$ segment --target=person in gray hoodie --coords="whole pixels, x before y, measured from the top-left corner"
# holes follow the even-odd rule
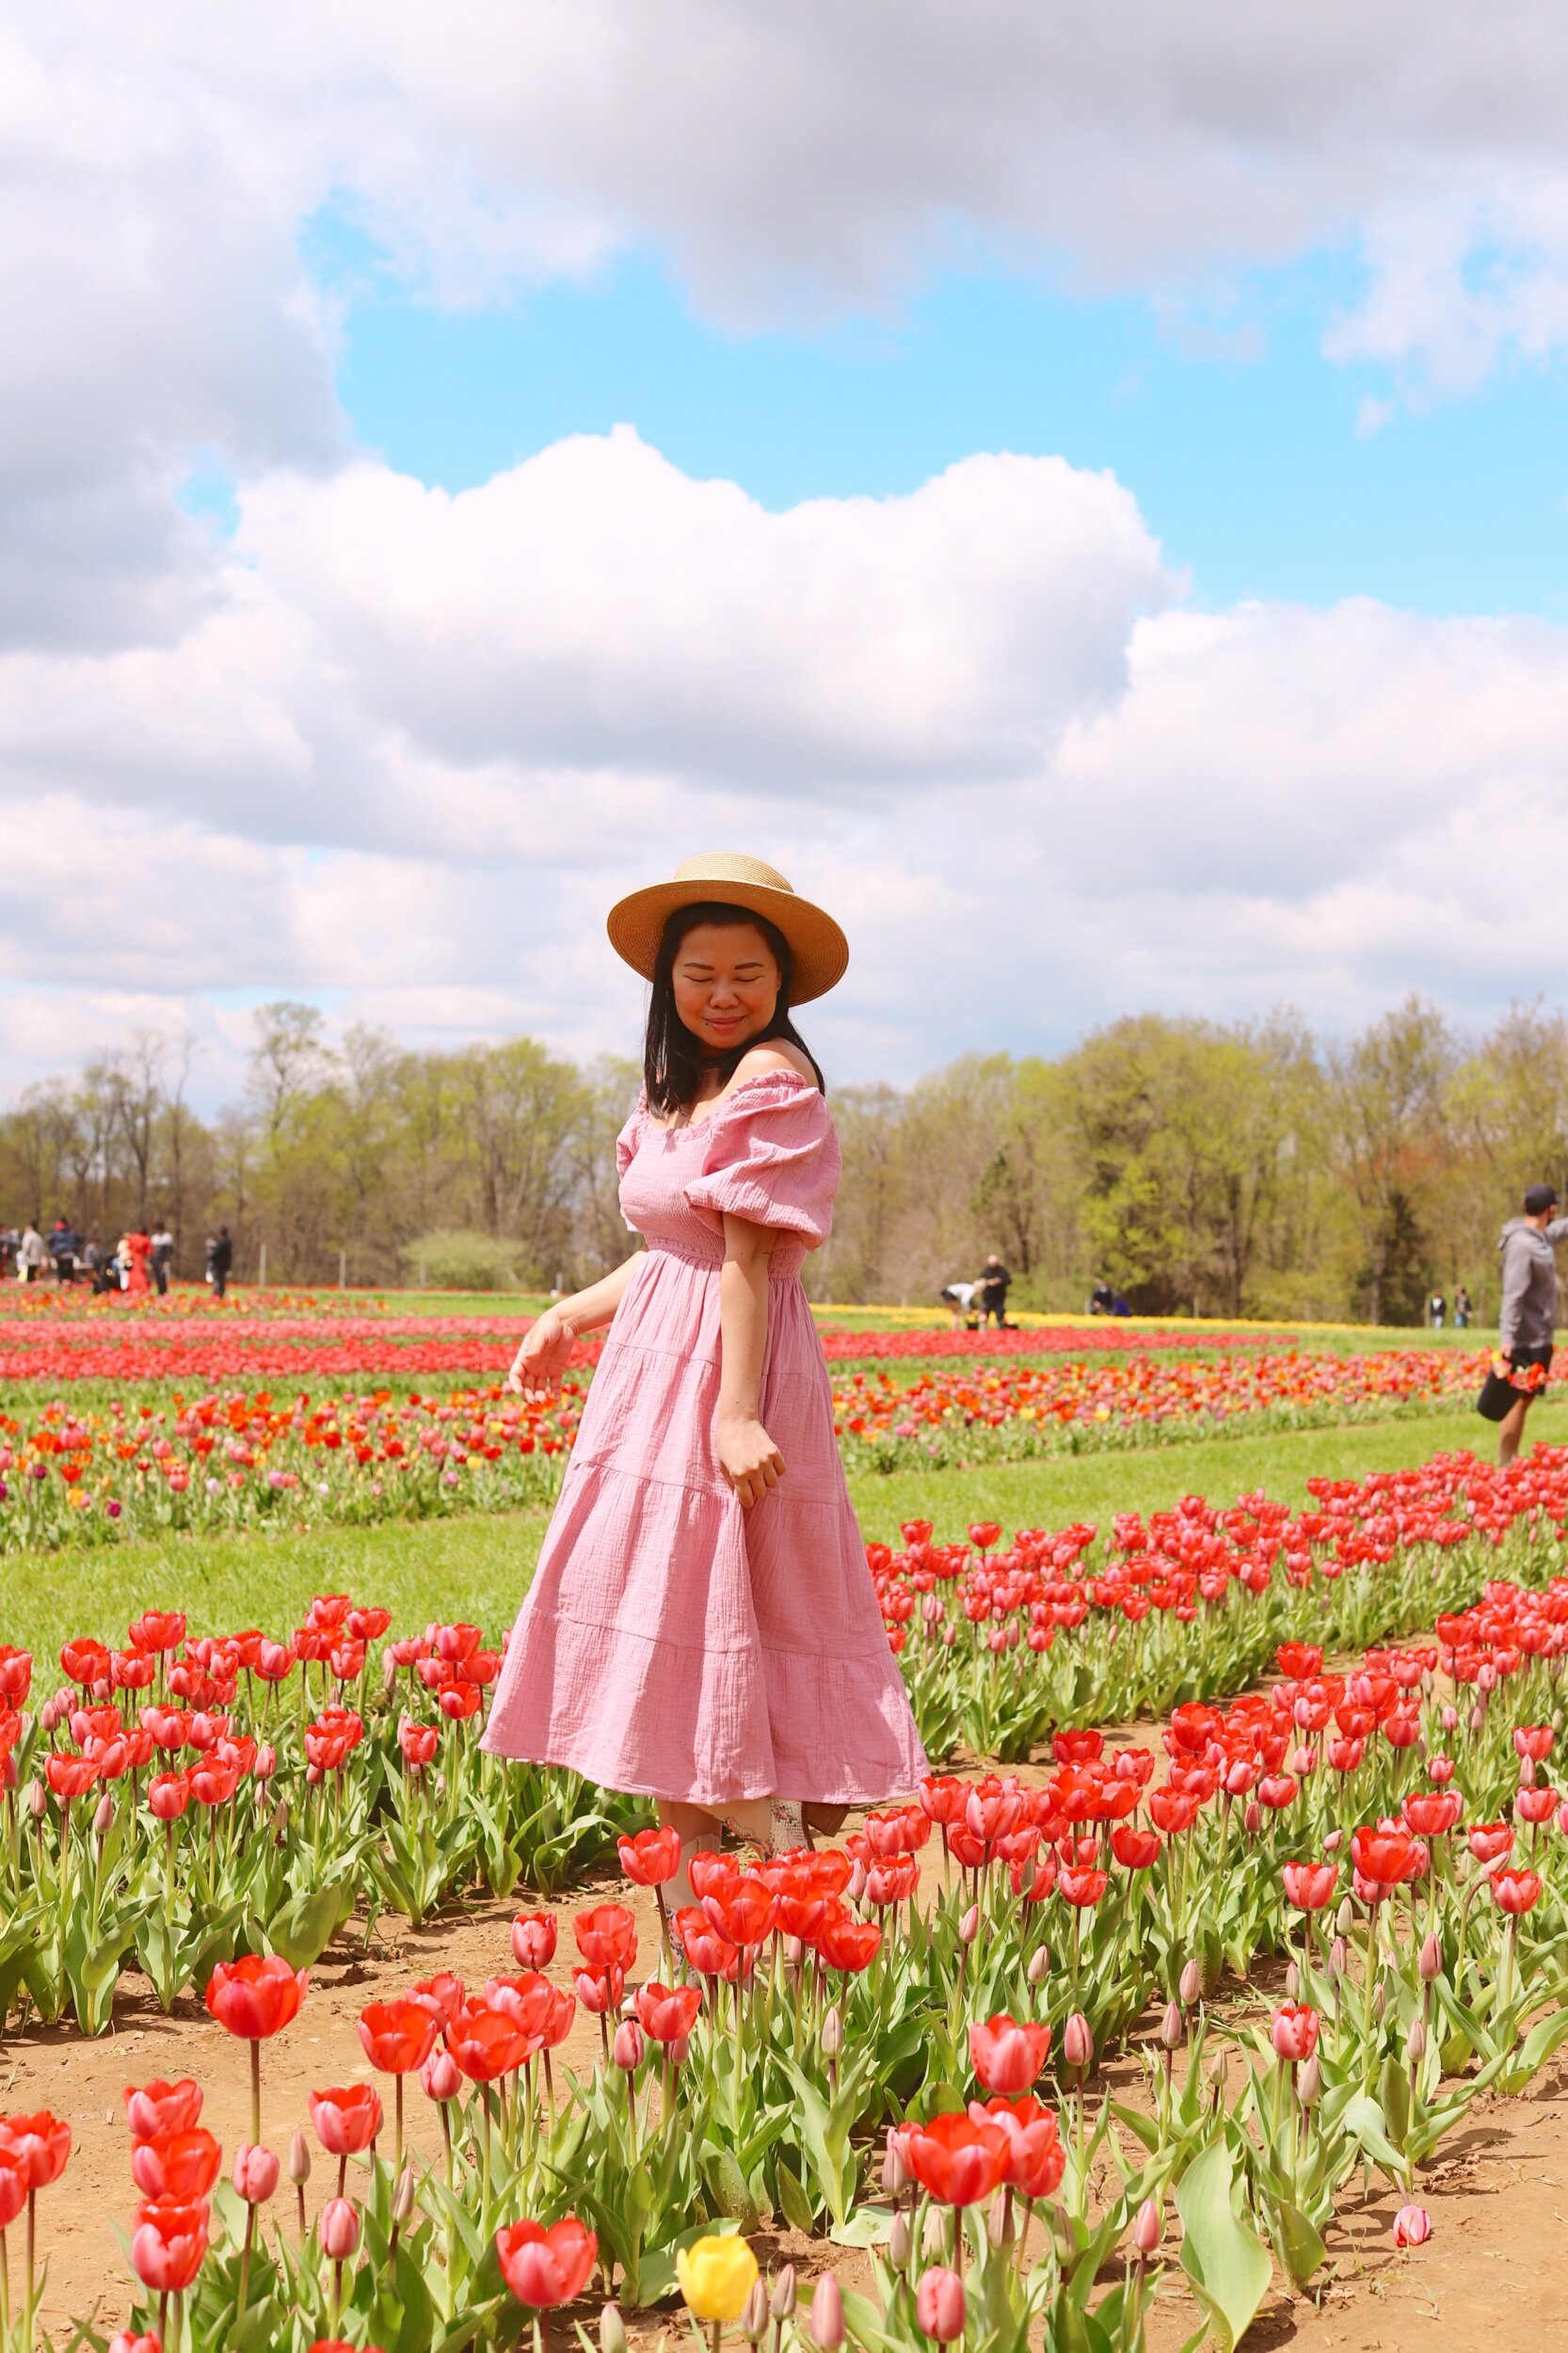
[[[1558,1305],[1558,1288],[1554,1245],[1568,1236],[1568,1220],[1556,1216],[1560,1195],[1550,1184],[1536,1184],[1525,1193],[1522,1215],[1507,1222],[1501,1235],[1501,1303],[1499,1312],[1499,1346],[1515,1369],[1528,1365],[1551,1366]],[[1499,1424],[1499,1464],[1508,1465],[1517,1455],[1531,1395],[1523,1393]]]

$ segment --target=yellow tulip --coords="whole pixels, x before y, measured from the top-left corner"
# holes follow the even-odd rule
[[[760,2269],[747,2241],[738,2236],[707,2236],[676,2252],[678,2281],[685,2302],[695,2317],[705,2322],[732,2321],[742,2315]]]

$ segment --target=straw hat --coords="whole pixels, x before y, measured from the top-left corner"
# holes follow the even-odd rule
[[[740,906],[767,919],[783,935],[792,952],[791,1004],[799,1004],[824,994],[840,979],[848,964],[848,944],[840,928],[824,910],[798,895],[781,873],[762,861],[739,854],[715,852],[685,861],[671,881],[647,887],[623,898],[612,909],[606,922],[609,937],[617,953],[646,979],[652,977],[664,923],[677,909],[709,900]]]

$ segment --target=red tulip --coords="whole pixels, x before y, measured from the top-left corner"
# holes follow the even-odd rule
[[[1412,1830],[1423,1838],[1446,1834],[1453,1829],[1459,1818],[1463,1804],[1457,1792],[1448,1789],[1411,1792],[1403,1801],[1402,1814]]]
[[[1317,2043],[1320,2021],[1312,2008],[1288,2000],[1274,2013],[1272,2025],[1272,2039],[1274,2051],[1283,2059],[1294,2064],[1310,2057]]]
[[[1424,2244],[1431,2235],[1431,2220],[1429,2212],[1425,2208],[1414,2205],[1407,2205],[1399,2210],[1392,2229],[1396,2246],[1401,2249]]]
[[[1385,1888],[1400,1884],[1420,1875],[1422,1858],[1419,1847],[1408,1829],[1398,1824],[1379,1825],[1376,1829],[1361,1828],[1353,1833],[1352,1844],[1355,1866],[1365,1879]]]
[[[1053,2195],[1064,2173],[1065,2153],[1062,2147],[1056,2116],[1029,2094],[1011,2100],[996,2096],[984,2104],[971,2102],[968,2112],[973,2121],[991,2122],[1002,2130],[1009,2146],[1003,2183],[1030,2201]]]
[[[424,1769],[433,1761],[437,1753],[440,1737],[440,1726],[419,1723],[406,1716],[399,1722],[399,1746],[406,1764],[414,1769]]]
[[[323,2251],[336,2264],[351,2261],[359,2249],[361,2234],[360,2217],[353,2203],[341,2195],[328,2200],[322,2210],[317,2226],[319,2242]]]
[[[1311,1912],[1323,1909],[1333,1900],[1337,1883],[1337,1870],[1331,1863],[1297,1862],[1283,1865],[1282,1878],[1287,1898],[1297,1910]]]
[[[680,1866],[681,1842],[677,1830],[668,1827],[646,1830],[632,1837],[622,1836],[618,1842],[618,1852],[622,1869],[627,1879],[637,1885],[655,1886],[665,1883],[674,1878]]]
[[[712,1926],[734,1945],[751,1947],[763,1943],[775,1925],[776,1904],[774,1896],[761,1880],[747,1875],[711,1889],[701,1897],[702,1907]]]
[[[382,2128],[384,2120],[381,2101],[373,2085],[361,2084],[317,2092],[313,2090],[308,2094],[312,2123],[325,2150],[337,2157],[361,2153],[371,2147]]]
[[[968,2205],[987,2198],[1000,2186],[1008,2164],[1008,2136],[994,2123],[977,2121],[968,2115],[943,2114],[907,2131],[905,2143],[909,2167],[925,2188],[944,2204]]]
[[[417,1981],[411,1990],[410,1997],[430,2009],[443,2028],[464,2006],[466,1996],[463,1979],[449,1972],[440,1972],[428,1978]]]
[[[0,2154],[7,2154],[25,2169],[30,2193],[51,2185],[62,2174],[71,2153],[72,2136],[70,2124],[46,2110],[32,2114],[0,2118]]]
[[[987,2091],[1009,2094],[1026,2091],[1039,2076],[1048,2057],[1052,2034],[1048,2025],[1016,2022],[1005,2014],[993,2015],[987,2022],[972,2024],[969,2030],[969,2055],[974,2073]]]
[[[609,1902],[573,1915],[573,1933],[584,1960],[593,1968],[605,1969],[614,1966],[627,1971],[635,1964],[636,1936],[634,1917],[625,1906]]]
[[[307,1985],[307,1972],[296,1972],[281,1957],[250,1955],[231,1963],[219,1963],[209,1981],[205,2000],[209,2012],[235,2037],[251,2041],[266,2040],[282,2029],[297,2015]]]
[[[917,2324],[924,2337],[940,2344],[952,2344],[963,2336],[967,2323],[967,2302],[964,2282],[956,2272],[934,2265],[923,2273],[918,2285],[916,2302]]]
[[[636,1996],[636,2013],[648,2036],[663,2044],[678,2041],[692,2033],[701,2008],[701,1989],[690,1986],[670,1990],[655,1982],[639,1987]]]
[[[511,1941],[514,1955],[520,1968],[538,1970],[546,1968],[554,1956],[557,1946],[558,1933],[555,1916],[549,1913],[519,1913],[512,1923]]]
[[[131,2263],[146,2288],[158,2295],[182,2292],[191,2286],[199,2273],[207,2249],[209,2210],[205,2201],[182,2202],[154,2201],[138,2206],[131,2246]]]
[[[845,1908],[829,1916],[819,1927],[815,1940],[818,1952],[827,1967],[846,1973],[855,1973],[865,1969],[874,1958],[882,1942],[882,1929],[875,1922],[858,1922]]]
[[[1117,1861],[1127,1869],[1143,1869],[1152,1867],[1162,1850],[1163,1841],[1156,1831],[1122,1821],[1113,1828],[1111,1834],[1111,1845]]]
[[[134,2142],[130,2166],[134,2182],[144,2199],[184,2204],[206,2199],[216,2183],[221,2161],[221,2147],[210,2132],[200,2126],[188,2131]]]
[[[701,1905],[680,1908],[673,1922],[676,1938],[688,1962],[702,1975],[719,1977],[731,1983],[742,1974],[749,1977],[752,1956],[745,1956],[712,1926]]]
[[[4,2232],[20,2215],[26,2203],[29,2192],[27,2168],[22,2159],[0,2147],[0,2233]]]
[[[280,2169],[280,2161],[275,2153],[265,2147],[244,2143],[236,2150],[231,2177],[236,2193],[248,2204],[260,2204],[269,2200],[276,2190]]]
[[[200,2121],[204,2094],[193,2079],[184,2078],[172,2084],[160,2078],[141,2088],[127,2087],[124,2092],[129,2128],[135,2137],[146,2139],[193,2130]]]
[[[1531,1910],[1541,1896],[1543,1881],[1533,1870],[1500,1867],[1494,1870],[1491,1876],[1492,1888],[1499,1909],[1511,1916],[1516,1916]]]
[[[434,2046],[440,2023],[427,2003],[402,1996],[386,2003],[366,2005],[358,2021],[360,2040],[371,2065],[384,2073],[402,2074],[421,2069]]]
[[[528,2039],[511,2017],[478,2001],[466,2004],[445,2028],[446,2049],[464,2075],[471,2081],[488,2084],[520,2066],[529,2055]]]
[[[498,2231],[494,2241],[505,2283],[518,2301],[530,2307],[546,2309],[571,2302],[584,2291],[598,2257],[598,2237],[576,2218],[568,2217],[546,2229],[528,2218]]]
[[[1466,1836],[1470,1853],[1478,1863],[1487,1865],[1507,1856],[1513,1845],[1513,1833],[1506,1823],[1472,1825]]]

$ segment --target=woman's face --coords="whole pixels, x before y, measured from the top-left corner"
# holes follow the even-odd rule
[[[686,934],[677,952],[671,974],[678,1017],[711,1053],[724,1053],[760,1032],[773,1018],[780,984],[779,965],[757,926],[698,924]]]

